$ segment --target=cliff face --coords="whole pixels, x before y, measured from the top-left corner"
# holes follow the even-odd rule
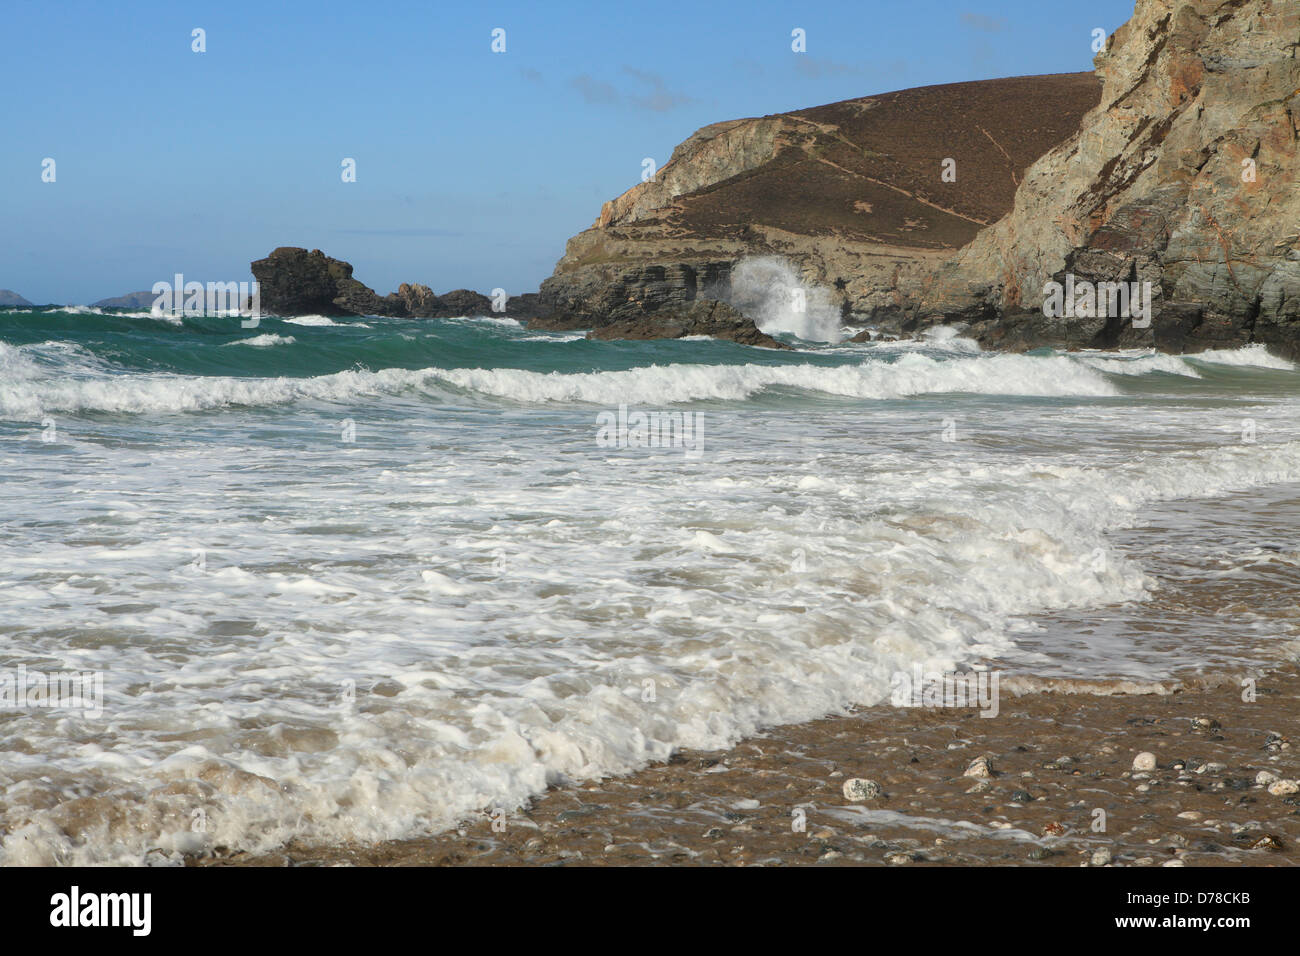
[[[987,225],[1008,212],[1026,167],[1077,129],[1080,117],[1097,103],[1100,85],[1090,73],[962,83],[908,90],[755,119],[734,120],[703,128],[681,144],[651,182],[641,183],[605,205],[593,227],[570,240],[553,276],[542,285],[542,297],[555,312],[548,324],[579,326],[628,321],[668,304],[678,306],[700,296],[727,296],[731,265],[744,257],[778,255],[790,260],[806,280],[831,288],[850,312],[877,318],[900,312],[908,290],[933,277],[939,266]],[[946,158],[956,160],[956,182],[942,178]]]
[[[1297,189],[1297,142],[1300,126],[1300,4],[1295,0],[1139,0],[1133,18],[1115,33],[1095,64],[1103,84],[1100,104],[1084,117],[1077,133],[1045,154],[1027,172],[1008,216],[970,242],[920,297],[919,310],[928,321],[970,319],[985,342],[1016,347],[1055,341],[1092,346],[1152,345],[1172,352],[1262,341],[1283,354],[1300,355],[1300,193]],[[1152,315],[1149,329],[1115,316],[1056,322],[1042,318],[1045,282],[1062,281],[1068,272],[1078,281],[1152,282]]]

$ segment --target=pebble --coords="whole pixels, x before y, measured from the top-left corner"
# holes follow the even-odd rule
[[[1260,771],[1256,777],[1256,784],[1263,786],[1267,786],[1280,780],[1280,776],[1269,771]]]
[[[1043,832],[1044,836],[1063,836],[1066,832],[1066,828],[1058,822],[1048,822],[1043,828]]]
[[[1219,721],[1211,717],[1205,716],[1199,716],[1191,719],[1191,723],[1194,729],[1198,730],[1209,731],[1221,729],[1221,725]]]
[[[1016,790],[1012,792],[1010,799],[1012,802],[1025,803],[1033,802],[1033,797],[1028,791],[1022,790]]]
[[[1300,792],[1300,782],[1289,780],[1280,780],[1269,785],[1267,789],[1269,793],[1275,796],[1288,796]]]
[[[1249,848],[1253,850],[1262,850],[1274,852],[1281,852],[1283,848],[1280,840],[1271,834],[1266,833],[1251,844]]]
[[[989,778],[995,775],[990,759],[986,756],[981,756],[972,761],[963,775],[967,777],[980,778]]]
[[[1110,850],[1105,848],[1094,851],[1091,857],[1090,862],[1092,866],[1106,866],[1112,862],[1112,855]]]
[[[1195,821],[1201,820],[1202,816],[1199,812],[1193,811],[1188,811],[1177,814],[1180,819]]]
[[[863,778],[851,778],[844,782],[842,789],[844,798],[852,802],[860,802],[879,798],[883,792],[878,782]]]
[[[1136,755],[1133,762],[1133,771],[1150,771],[1157,769],[1157,761],[1155,755],[1150,752],[1141,752]]]

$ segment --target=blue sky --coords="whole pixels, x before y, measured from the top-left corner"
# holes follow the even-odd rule
[[[593,223],[602,203],[638,182],[645,156],[665,163],[675,145],[702,125],[909,87],[984,78],[1092,69],[1091,30],[1112,31],[1132,14],[1133,0],[850,0],[809,4],[762,0],[630,3],[261,2],[67,2],[7,0],[0,7],[6,91],[0,105],[0,284],[38,302],[84,302],[141,289],[179,272],[198,280],[248,280],[248,262],[283,244],[314,247],[355,264],[357,277],[383,294],[407,280],[443,291],[458,287],[528,292],[550,273],[568,237]],[[807,53],[791,52],[792,29],[806,30]],[[341,161],[356,159],[356,183],[341,182]],[[41,182],[42,160],[55,159],[56,182]],[[491,31],[505,29],[506,53],[493,53]],[[206,31],[206,53],[191,51],[194,28]]]

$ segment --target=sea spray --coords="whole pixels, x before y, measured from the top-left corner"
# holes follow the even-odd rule
[[[805,284],[787,260],[779,257],[761,257],[742,260],[731,272],[731,304],[753,318],[759,329],[768,334],[788,333],[808,341],[838,343],[844,339],[839,307],[833,303],[827,290],[821,286]]]

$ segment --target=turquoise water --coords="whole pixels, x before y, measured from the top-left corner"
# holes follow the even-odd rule
[[[6,581],[0,671],[79,671],[102,677],[101,710],[0,708],[0,817],[5,862],[82,862],[174,860],[213,844],[262,850],[286,841],[378,840],[435,831],[486,808],[518,806],[547,785],[631,770],[681,747],[722,747],[759,728],[884,700],[895,672],[986,663],[1080,681],[1160,681],[1221,670],[1258,668],[1294,655],[1300,371],[1256,347],[1189,358],[1144,353],[991,355],[947,332],[920,343],[806,344],[784,353],[713,341],[587,342],[580,333],[534,333],[509,320],[267,319],[247,330],[235,318],[170,319],[79,308],[0,311],[0,571]],[[621,411],[691,416],[693,447],[636,447],[601,440],[601,415],[617,421]]]

